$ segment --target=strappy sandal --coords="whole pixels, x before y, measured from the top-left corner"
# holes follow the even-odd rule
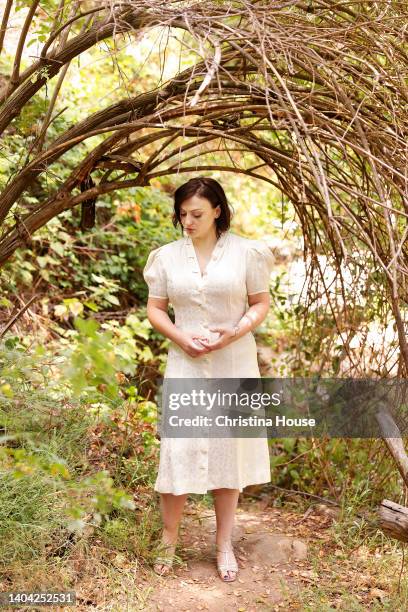
[[[156,574],[163,576],[168,575],[173,565],[175,554],[176,545],[170,545],[166,546],[162,546],[161,549],[163,551],[170,551],[170,555],[160,555],[155,557],[153,564],[153,569]],[[162,568],[158,570],[157,566],[160,566],[161,564]]]
[[[233,549],[225,551],[217,548],[216,550],[217,554],[221,552],[224,556],[224,560],[220,563],[217,557],[217,567],[218,573],[220,577],[223,582],[231,582],[235,581],[238,575],[239,568],[237,562],[235,558],[231,557],[231,553],[234,554]],[[230,576],[227,572],[234,572],[236,576]],[[225,572],[228,575],[224,576]]]

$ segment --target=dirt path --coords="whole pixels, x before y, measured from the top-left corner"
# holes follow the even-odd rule
[[[308,573],[307,550],[306,543],[297,537],[290,525],[292,515],[274,508],[261,509],[252,505],[252,507],[239,507],[234,535],[234,545],[240,568],[238,579],[234,583],[226,584],[219,579],[216,572],[214,540],[215,536],[215,519],[213,511],[207,510],[198,511],[193,508],[187,510],[180,536],[181,547],[177,550],[181,560],[175,567],[173,574],[165,578],[152,575],[150,585],[152,589],[147,602],[146,610],[176,610],[185,611],[194,610],[251,612],[267,610],[280,610],[287,594],[301,591],[301,576]]]

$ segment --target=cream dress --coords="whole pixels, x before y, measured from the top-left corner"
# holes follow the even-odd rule
[[[218,333],[208,331],[208,327],[217,327],[226,324],[236,325],[248,309],[248,295],[269,291],[269,280],[274,258],[268,246],[260,240],[251,240],[228,231],[222,234],[218,240],[203,275],[201,273],[195,249],[191,239],[187,236],[151,251],[143,272],[144,278],[149,288],[149,297],[168,298],[174,309],[175,325],[181,329],[206,336],[212,341],[218,339]],[[267,438],[161,438],[160,461],[155,487],[156,491],[178,495],[186,493],[204,493],[215,488],[232,488],[241,490],[247,485],[270,482],[271,478]],[[222,349],[216,350],[195,358],[189,357],[176,343],[170,343],[164,378],[260,378],[254,335],[250,332]]]

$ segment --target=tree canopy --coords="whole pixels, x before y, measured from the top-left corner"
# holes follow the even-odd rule
[[[180,173],[218,171],[242,173],[273,185],[293,204],[304,235],[305,254],[312,254],[312,273],[323,276],[317,255],[322,252],[332,260],[341,279],[349,262],[364,268],[371,261],[373,289],[388,299],[397,326],[401,355],[401,373],[408,372],[408,348],[403,313],[407,300],[407,66],[406,40],[407,4],[402,2],[296,1],[271,2],[243,0],[216,2],[134,0],[115,2],[16,2],[6,0],[0,38],[2,61],[0,122],[4,159],[12,159],[13,140],[18,136],[26,139],[26,153],[12,162],[0,198],[0,262],[5,262],[17,248],[30,244],[31,235],[58,214],[107,193],[134,186],[147,187],[152,179]],[[179,41],[179,65],[169,79],[141,92],[123,81],[117,88],[117,100],[70,125],[56,121],[65,110],[59,106],[59,98],[70,63],[104,40],[113,62],[121,44],[135,44],[154,29],[168,37],[160,52],[164,66],[172,37]],[[9,20],[15,8],[26,10],[12,62],[5,51]],[[23,51],[33,40],[41,49],[32,62],[23,59]],[[37,191],[41,195],[28,205],[24,197]],[[64,171],[49,184],[46,175],[59,173],[62,163]],[[223,154],[223,164],[213,160],[213,153]],[[39,124],[34,134],[27,117]]]

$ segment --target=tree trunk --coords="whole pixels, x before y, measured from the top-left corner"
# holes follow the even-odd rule
[[[378,511],[380,528],[387,534],[392,537],[404,542],[408,542],[408,508],[402,506],[389,500],[383,500]]]
[[[408,486],[408,459],[401,434],[397,426],[392,417],[386,409],[382,407],[376,415],[377,420],[384,435],[383,439],[388,448],[403,479],[404,483]],[[379,526],[386,534],[401,541],[408,542],[408,508],[402,506],[389,500],[383,500],[378,510]]]

